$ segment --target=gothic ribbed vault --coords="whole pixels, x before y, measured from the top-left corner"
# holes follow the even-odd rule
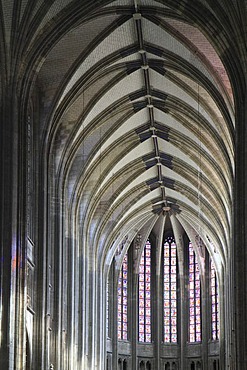
[[[215,246],[223,266],[227,259],[231,230],[230,226],[231,212],[234,150],[233,146],[234,130],[234,110],[232,90],[225,68],[219,56],[221,51],[209,34],[204,33],[203,23],[196,26],[188,14],[182,14],[177,2],[166,2],[126,0],[122,1],[106,2],[105,6],[96,6],[90,11],[78,8],[78,15],[64,33],[61,21],[70,22],[70,4],[66,2],[53,2],[52,10],[47,7],[31,35],[25,63],[36,63],[38,82],[44,94],[46,113],[45,150],[49,153],[50,163],[55,174],[57,194],[63,200],[61,211],[68,214],[68,222],[64,227],[66,233],[72,226],[84,243],[92,248],[99,260],[113,256],[117,247],[128,234],[130,241],[142,227],[149,227],[161,212],[174,212],[182,224],[189,225],[199,234],[209,249]],[[32,60],[40,47],[45,54],[42,59]],[[204,13],[214,11],[202,3]],[[63,4],[64,14],[60,9]]]

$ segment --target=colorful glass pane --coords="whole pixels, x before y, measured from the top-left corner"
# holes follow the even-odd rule
[[[122,268],[121,268],[118,280],[118,339],[121,340],[127,340],[128,324],[128,270],[128,258],[127,253],[126,253],[123,260]]]
[[[163,254],[164,255],[163,262],[163,267],[164,271],[163,276],[163,284],[164,314],[164,335],[163,339],[166,344],[171,342],[176,343],[177,341],[177,312],[176,308],[177,302],[177,249],[173,237],[169,237],[165,240]]]
[[[200,278],[199,265],[195,253],[193,249],[192,243],[189,243],[189,293],[188,291],[189,297],[189,342],[201,342],[201,291]]]
[[[139,294],[138,292],[139,300],[139,341],[148,343],[151,342],[151,245],[149,241],[147,241],[144,247],[140,261],[139,272]]]
[[[109,277],[107,280],[107,285],[106,289],[107,287],[106,296],[106,332],[108,337],[110,336],[109,323]]]
[[[211,317],[212,329],[211,327],[212,335],[212,339],[214,340],[218,340],[219,338],[219,325],[220,327],[219,320],[219,299],[218,288],[217,277],[216,273],[215,266],[212,260],[210,260],[210,273],[211,293]]]

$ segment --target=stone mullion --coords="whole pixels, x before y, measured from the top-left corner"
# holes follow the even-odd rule
[[[131,316],[131,330],[132,350],[132,365],[131,369],[136,370],[138,369],[137,351],[138,337],[138,322],[139,324],[138,317],[138,274],[134,271],[133,273],[131,283],[132,281],[132,296],[131,294],[132,299],[131,303],[132,307]]]
[[[154,299],[152,299],[153,304],[152,307],[153,326],[152,331],[153,341],[155,345],[154,353],[155,369],[159,370],[161,366],[160,361],[161,341],[164,342],[162,336],[164,324],[163,319],[163,303],[164,301],[162,293],[161,282],[161,275],[164,276],[161,272],[162,267],[155,269],[156,265],[161,266],[160,254],[160,250],[162,250],[162,243],[159,244],[159,238],[155,242],[156,247],[155,254],[152,255],[155,257],[156,263],[151,265],[151,275],[152,282],[151,291],[151,295],[153,292]],[[161,241],[163,239],[161,235]],[[153,275],[154,279],[152,277]]]
[[[186,287],[188,283],[188,279],[186,277],[184,267],[184,263],[181,263],[179,267],[183,267],[183,270],[179,272],[180,295],[180,310],[178,306],[178,312],[180,311],[180,315],[177,315],[179,319],[178,328],[181,327],[180,332],[178,332],[178,341],[180,337],[180,351],[181,365],[181,369],[185,368],[185,359],[187,352],[186,343],[187,345],[188,339],[188,312],[189,308],[188,303],[188,294],[185,290],[185,285]]]

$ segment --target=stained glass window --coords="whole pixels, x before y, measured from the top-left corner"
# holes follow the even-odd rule
[[[212,260],[210,260],[210,270],[211,300],[211,314],[212,334],[212,339],[214,340],[218,340],[219,338],[219,301],[218,286],[216,273],[215,266]]]
[[[138,298],[139,308],[139,341],[149,343],[151,342],[151,245],[148,239],[145,245],[144,249],[142,253],[141,258],[139,269],[139,294]]]
[[[191,243],[189,243],[189,342],[201,342],[201,289],[200,278],[199,267],[197,259]]]
[[[121,340],[127,340],[128,322],[128,289],[128,259],[127,252],[124,257],[122,267],[119,275],[118,284],[118,339]]]
[[[163,261],[164,265],[163,284],[163,291],[164,313],[164,342],[167,343],[171,342],[176,343],[177,341],[177,250],[174,238],[170,237],[165,240],[164,247],[164,254]]]
[[[106,330],[108,338],[109,336],[109,277],[108,277],[107,281],[107,285],[106,289],[107,287],[106,296]]]

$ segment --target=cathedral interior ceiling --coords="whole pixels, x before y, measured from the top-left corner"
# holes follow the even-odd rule
[[[19,30],[19,48],[20,72],[26,79],[22,89],[32,83],[40,89],[44,109],[45,141],[51,158],[55,158],[55,172],[58,191],[63,198],[71,218],[89,231],[87,238],[99,245],[112,245],[114,240],[120,241],[127,232],[134,237],[137,230],[154,224],[160,214],[170,212],[178,216],[181,223],[192,225],[195,231],[203,230],[202,239],[207,237],[217,243],[222,260],[226,257],[229,240],[232,199],[231,191],[234,172],[234,106],[231,86],[222,60],[220,46],[204,32],[203,23],[196,25],[180,1],[126,0],[112,1],[34,1],[31,7],[28,1],[4,1],[3,16],[9,22],[5,22],[6,49],[13,38],[10,19],[13,9],[19,14],[12,26]],[[198,11],[211,14],[212,28],[217,24],[216,14],[209,6],[198,0],[197,7]]]

